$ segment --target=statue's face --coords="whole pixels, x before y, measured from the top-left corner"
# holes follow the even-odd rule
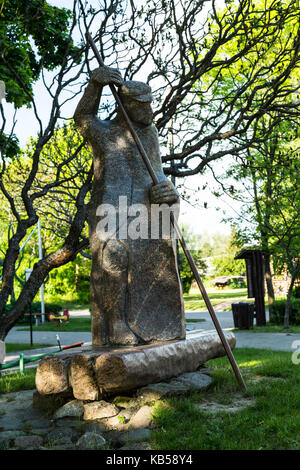
[[[130,119],[134,122],[140,124],[147,126],[151,125],[153,117],[153,113],[150,102],[141,102],[127,97],[122,99],[122,101],[124,106]]]

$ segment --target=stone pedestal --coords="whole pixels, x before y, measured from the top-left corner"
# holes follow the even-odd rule
[[[83,400],[99,400],[101,397],[137,389],[151,383],[155,383],[174,378],[186,372],[195,371],[208,360],[226,355],[224,348],[217,333],[204,333],[195,331],[187,334],[187,339],[171,342],[163,342],[145,346],[123,348],[92,348],[86,351],[62,353],[46,356],[41,360],[37,369],[36,380],[36,386],[39,393],[46,395],[65,393],[73,394],[75,398]],[[224,333],[232,350],[235,345],[235,335],[229,331]]]

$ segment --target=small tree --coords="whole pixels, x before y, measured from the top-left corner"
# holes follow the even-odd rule
[[[242,207],[240,214],[235,218],[238,226],[238,235],[245,244],[259,245],[265,254],[266,279],[268,292],[270,312],[274,298],[274,292],[272,284],[270,261],[272,257],[274,270],[279,273],[286,269],[291,277],[287,295],[284,325],[288,329],[289,321],[290,301],[294,284],[299,275],[300,227],[299,152],[298,128],[295,121],[283,121],[275,127],[270,139],[266,139],[263,144],[249,152],[238,161],[243,165],[234,165],[226,172],[226,177],[235,178],[239,186],[229,192],[229,185],[223,184],[223,188],[231,197],[241,201]],[[273,119],[277,122],[277,116],[270,115],[261,130],[263,136],[265,126],[269,126],[269,121]]]

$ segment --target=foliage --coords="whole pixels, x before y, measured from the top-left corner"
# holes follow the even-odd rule
[[[90,289],[90,282],[91,260],[78,256],[74,262],[71,262],[66,265],[51,271],[48,282],[46,285],[46,294],[54,298],[60,298],[63,302],[64,297],[71,297],[85,304],[89,303]]]
[[[52,302],[46,302],[45,305],[45,311],[46,315],[50,313],[58,314],[58,313],[62,312],[63,308],[61,304],[56,303]],[[36,301],[32,303],[31,310],[32,314],[40,314],[41,312],[41,302]],[[23,316],[19,318],[18,323],[19,324],[29,324],[30,320],[28,316],[23,315]],[[5,314],[9,314],[9,313],[14,306],[14,302],[6,305]],[[23,313],[29,314],[30,312],[30,307],[28,307],[28,309]]]
[[[297,299],[300,299],[300,284],[296,285],[298,286],[295,286],[294,290],[293,288],[292,296]]]
[[[18,108],[24,105],[30,105],[33,84],[39,77],[42,69],[52,70],[64,60],[66,48],[70,48],[70,53],[74,54],[76,50],[73,45],[69,46],[68,35],[68,26],[72,16],[71,12],[64,8],[53,7],[45,1],[37,0],[24,1],[20,0],[4,0],[0,8],[0,15],[1,57],[0,61],[1,71],[1,78],[6,86],[6,101],[14,104]]]
[[[217,257],[213,259],[213,262],[216,276],[233,276],[237,275],[244,276],[245,274],[245,262],[241,260],[235,260],[234,257],[236,253],[228,254],[230,253],[225,253],[224,256]]]
[[[195,234],[192,227],[188,225],[182,225],[181,228],[182,233],[185,240],[201,277],[205,277],[207,267],[203,257],[202,251],[199,247],[199,235]],[[184,294],[188,294],[190,290],[194,277],[193,273],[184,253],[178,241],[178,262],[183,292]]]
[[[192,282],[195,278],[190,266],[185,255],[181,249],[179,255],[180,275],[182,282],[183,293],[188,294],[190,290]],[[204,278],[207,267],[205,261],[201,260],[202,252],[199,250],[192,250],[191,253],[201,278]]]
[[[58,245],[64,240],[68,232],[68,228],[76,210],[76,203],[77,191],[86,179],[92,159],[91,151],[84,145],[83,140],[73,123],[56,127],[52,137],[43,147],[40,154],[39,163],[31,189],[31,195],[34,209],[39,213],[43,232],[44,254]],[[22,190],[31,172],[31,158],[38,143],[38,139],[31,138],[20,152],[17,158],[8,163],[2,181],[9,192],[14,195],[14,204],[17,211],[21,216],[26,217],[26,206],[22,197]],[[2,192],[0,196],[2,209],[1,214],[9,212],[9,202]]]
[[[270,322],[279,325],[283,325],[286,304],[286,300],[275,300],[273,304],[272,313],[270,317]],[[300,325],[300,299],[291,298],[290,311],[289,321],[291,325]]]
[[[241,260],[236,260],[234,259],[240,250],[239,249],[239,243],[237,239],[237,234],[234,226],[230,235],[226,240],[224,245],[222,254],[219,255],[213,258],[212,263],[214,267],[214,276],[244,276],[246,273],[245,261]]]
[[[195,234],[190,226],[186,225],[182,227],[182,232],[200,271],[202,277],[207,278],[213,268],[213,276],[234,275],[245,275],[245,263],[240,260],[233,260],[239,249],[239,247],[234,226],[230,235],[225,235],[218,232],[212,234],[207,232],[199,234]],[[185,294],[189,292],[190,285],[194,278],[190,268],[184,258],[184,254],[180,253],[181,276],[186,286]],[[237,283],[233,282],[232,285],[238,287]]]
[[[300,201],[299,178],[299,131],[295,125],[300,116],[291,121],[281,121],[278,125],[273,123],[278,120],[276,115],[270,115],[263,124],[260,130],[263,137],[266,127],[273,126],[273,131],[269,139],[265,140],[259,147],[255,148],[244,157],[240,166],[234,165],[230,170],[230,178],[234,177],[242,187],[236,192],[234,197],[243,200],[242,210],[236,221],[240,224],[239,235],[243,242],[259,244],[264,252],[268,261],[271,255],[274,274],[280,274],[286,271],[290,274],[290,284],[287,296],[285,323],[288,328],[289,300],[294,283],[299,275],[300,269],[299,256],[300,242],[300,225],[299,221]],[[269,297],[273,298],[271,281],[267,282]],[[266,264],[266,271],[271,272],[269,260]],[[247,199],[243,196],[247,192]]]
[[[233,235],[228,235],[221,232],[210,233],[203,231],[199,236],[198,245],[201,249],[204,258],[210,258],[216,256],[220,256],[224,254],[228,249],[228,245],[232,236]]]
[[[255,122],[250,123],[247,132],[243,135],[236,135],[232,140],[237,146],[246,144],[246,149],[234,158],[225,175],[216,177],[224,194],[241,203],[242,207],[237,216],[228,219],[239,226],[238,237],[244,244],[259,245],[265,254],[265,267],[270,311],[274,300],[270,256],[275,274],[288,270],[291,280],[287,296],[285,323],[288,328],[289,300],[294,283],[300,272],[299,256],[300,238],[299,210],[300,204],[299,177],[299,120],[300,116],[298,99],[299,87],[299,52],[296,51],[294,65],[280,93],[274,100],[274,106]],[[247,79],[249,84],[248,91],[251,97],[250,108],[258,111],[261,102],[268,100],[281,80],[280,71],[283,64],[288,60],[286,53],[293,54],[295,37],[299,35],[299,2],[275,2],[271,0],[266,2],[258,1],[252,11],[252,20],[259,27],[249,34],[247,28],[244,37],[235,37],[236,44],[232,43],[234,50],[254,38],[253,34],[260,34],[264,27],[263,17],[267,9],[270,16],[275,22],[269,29],[269,33],[275,25],[279,9],[289,7],[297,16],[292,13],[287,21],[281,22],[275,34],[265,38],[258,55],[252,52],[245,56],[222,72],[223,87],[213,84],[213,93],[218,95],[229,104],[236,92],[236,88],[244,85]],[[241,94],[233,105],[237,115],[242,116],[245,103]],[[223,53],[232,54],[225,43]],[[268,91],[264,90],[263,80],[268,84]],[[252,81],[255,76],[259,79]],[[246,18],[245,25],[249,25]]]
[[[44,147],[41,153],[39,168],[32,186],[36,196],[46,188],[49,189],[42,198],[37,196],[35,206],[39,213],[41,223],[43,251],[44,257],[52,250],[60,247],[68,232],[71,220],[76,210],[77,189],[83,184],[87,174],[87,169],[91,161],[91,152],[83,146],[82,139],[72,124],[56,128],[53,136]],[[53,297],[58,297],[67,292],[75,295],[84,302],[88,302],[89,294],[89,284],[88,279],[90,260],[79,256],[69,265],[56,269],[46,278],[45,293]],[[22,196],[22,189],[30,172],[30,157],[37,142],[32,138],[18,158],[11,161],[7,167],[3,180],[8,190],[15,195],[14,204],[18,212],[25,217],[26,209]],[[32,237],[20,255],[16,267],[14,287],[12,294],[12,302],[20,295],[25,283],[25,269],[34,266],[39,259],[37,232]],[[1,208],[0,217],[5,221],[10,212],[9,201],[0,192]],[[7,227],[4,223],[2,234],[8,233],[8,240],[17,223],[12,219]],[[0,249],[4,255],[7,248],[7,238],[3,235],[0,244]],[[87,227],[81,234],[87,233]]]
[[[229,287],[236,288],[242,288],[247,287],[247,284],[245,279],[237,278],[231,278],[229,283]]]
[[[194,278],[194,276],[191,269],[189,264],[183,252],[180,255],[180,277],[181,277],[183,293],[188,294],[190,290],[191,285]]]
[[[180,263],[181,267],[180,274],[182,281],[183,294],[188,294],[190,290],[191,286],[192,283],[195,278],[193,273],[187,260],[184,254],[182,252],[180,255]],[[197,257],[195,257],[195,253],[193,253],[193,258],[194,260],[197,264],[198,270],[199,272],[199,258],[198,260],[198,264],[197,261]],[[201,267],[205,270],[205,266],[203,262],[202,263]],[[200,272],[200,276],[203,278],[204,276],[202,272],[202,276]]]
[[[237,216],[227,219],[238,224],[238,238],[246,245],[259,245],[265,254],[266,278],[270,310],[271,310],[274,297],[271,274],[271,256],[273,269],[278,274],[287,270],[292,278],[287,296],[285,322],[288,327],[289,300],[294,283],[300,271],[299,258],[300,237],[299,212],[300,203],[299,180],[299,120],[300,116],[297,95],[299,83],[299,65],[290,72],[281,95],[276,98],[276,105],[257,121],[255,125],[251,124],[246,135],[234,138],[237,144],[243,144],[247,139],[250,143],[255,133],[257,139],[235,158],[223,176],[217,178],[223,193],[241,204],[241,209]],[[284,48],[292,51],[294,34],[299,24],[295,17],[286,22],[282,23],[279,35],[275,35],[266,45],[268,53],[254,59],[257,71],[266,70],[272,60],[276,58],[278,68]],[[232,69],[224,79],[229,96],[235,92],[236,83],[242,76]],[[251,83],[252,65],[244,62],[242,71]],[[254,100],[253,105],[257,105],[260,99],[265,99],[266,95],[260,89],[258,101]],[[237,113],[243,106],[243,102],[238,100],[235,105]],[[273,2],[266,2],[272,15]],[[254,93],[258,90],[254,84],[250,86]],[[299,10],[299,4],[293,6]],[[256,2],[261,6],[262,2]]]

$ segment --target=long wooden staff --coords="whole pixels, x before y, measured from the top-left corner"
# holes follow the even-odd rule
[[[238,382],[243,390],[247,390],[246,386],[227,340],[224,334],[213,308],[201,279],[199,273],[176,220],[172,212],[171,213],[171,221],[186,257],[196,280],[198,286],[214,324],[225,350],[234,372]],[[159,182],[155,174],[150,161],[138,136],[130,120],[114,85],[112,84],[108,84],[124,118],[141,156],[154,184],[158,184]],[[94,42],[89,32],[87,32],[86,35],[87,39],[91,46],[97,60],[100,66],[104,66],[104,63]]]

